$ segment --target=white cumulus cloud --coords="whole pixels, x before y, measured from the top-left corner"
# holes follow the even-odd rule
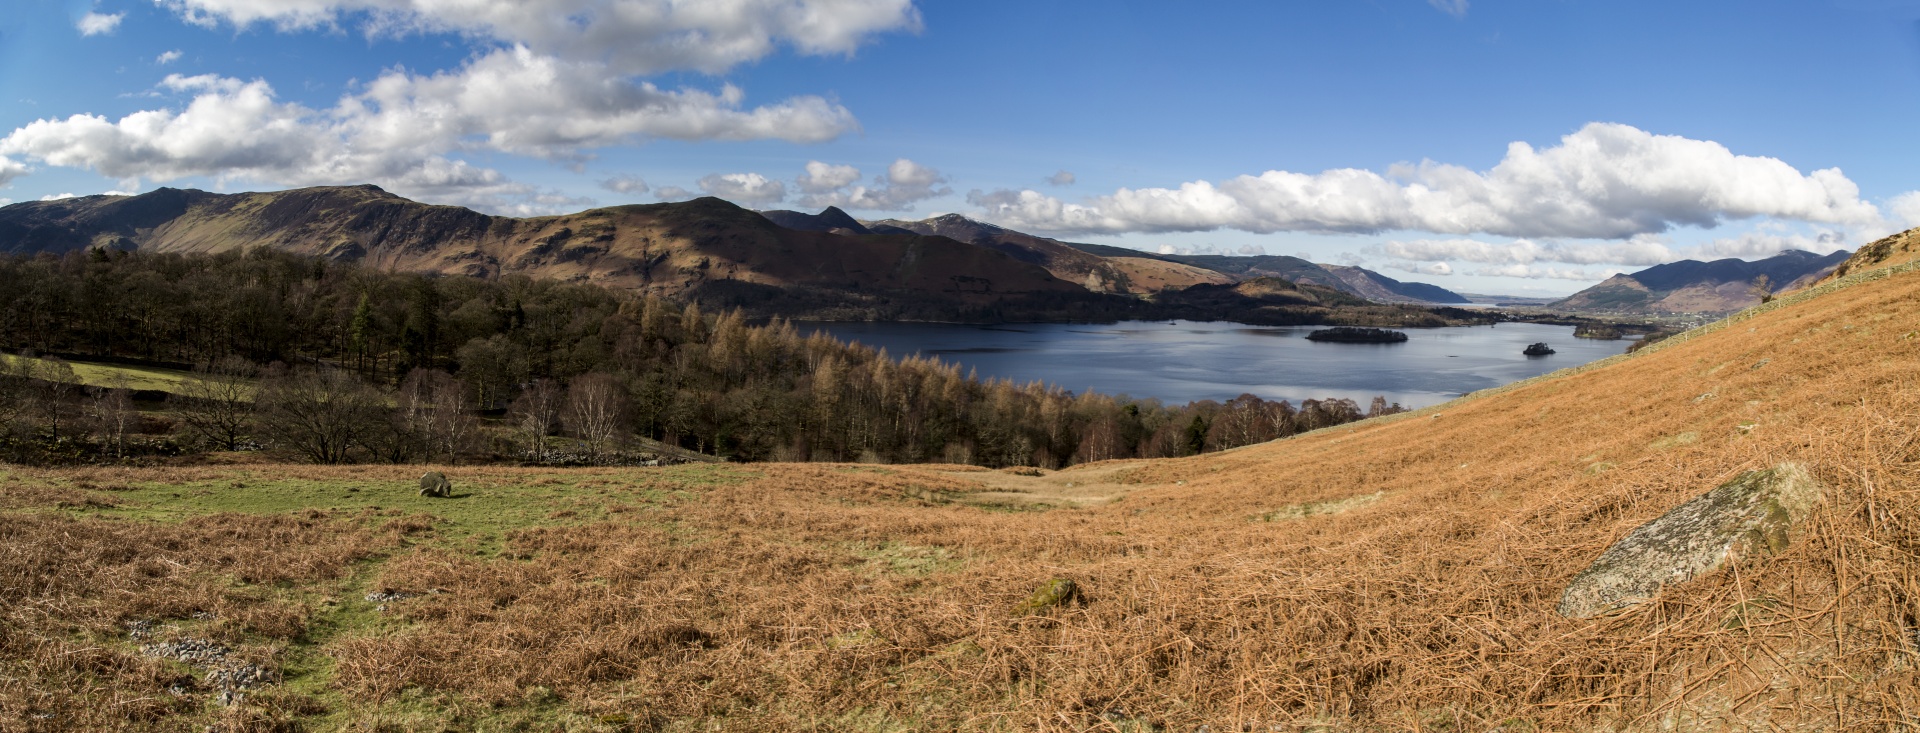
[[[1068,171],[1062,170],[1045,179],[1048,184],[1055,186],[1072,186],[1076,181],[1076,175]]]
[[[178,50],[169,50],[158,55],[154,62],[159,65],[165,65],[173,63],[183,57],[182,51]]]
[[[869,210],[898,211],[910,210],[916,202],[952,193],[945,176],[934,169],[902,157],[890,164],[886,172],[876,177],[872,186],[860,185],[861,171],[851,166],[836,166],[814,161],[809,162],[805,171],[796,181],[804,195],[798,201],[799,205],[811,208],[836,207]]]
[[[1589,282],[1603,280],[1621,272],[1615,269],[1592,270],[1518,264],[1505,265],[1479,268],[1470,274],[1481,276],[1489,276],[1534,279],[1556,279]]]
[[[43,195],[39,200],[43,202],[57,201],[66,199],[75,198],[77,195],[70,192],[64,193]]]
[[[609,191],[625,194],[642,194],[649,191],[649,185],[640,177],[629,175],[619,175],[599,182],[599,187]]]
[[[858,182],[862,175],[859,169],[850,165],[834,165],[818,161],[810,161],[806,164],[804,172],[795,180],[801,192],[808,194],[829,194]]]
[[[1920,191],[1912,191],[1897,196],[1889,202],[1889,209],[1900,225],[1908,228],[1920,227]]]
[[[1394,260],[1383,264],[1384,268],[1397,270],[1421,275],[1438,276],[1449,276],[1453,274],[1453,267],[1447,262],[1415,262],[1400,260]]]
[[[787,193],[784,183],[770,179],[758,173],[711,174],[703,177],[696,182],[699,188],[707,194],[724,198],[744,206],[765,206],[783,201]]]
[[[1392,257],[1418,261],[1457,261],[1499,264],[1530,264],[1536,262],[1553,262],[1579,264],[1655,265],[1671,261],[1677,257],[1673,250],[1653,236],[1639,235],[1623,241],[1581,242],[1539,242],[1521,239],[1506,243],[1493,243],[1470,239],[1433,239],[1388,241],[1379,246],[1380,253]]]
[[[90,11],[77,21],[76,26],[82,36],[106,35],[114,32],[124,19],[125,13],[105,14]]]
[[[1076,205],[1031,190],[974,192],[968,197],[989,219],[1012,228],[1064,233],[1174,232],[1231,229],[1260,233],[1300,231],[1369,233],[1390,230],[1548,238],[1622,239],[1684,226],[1710,227],[1729,220],[1757,217],[1840,224],[1863,224],[1880,220],[1879,210],[1860,198],[1858,186],[1835,168],[1803,174],[1779,159],[1738,155],[1715,142],[1651,133],[1622,124],[1592,123],[1562,138],[1557,146],[1539,149],[1522,142],[1511,143],[1501,162],[1485,172],[1430,161],[1392,166],[1384,173],[1342,168],[1311,175],[1277,170],[1215,182],[1191,181],[1174,188],[1123,189]]]
[[[23,164],[0,155],[0,186],[8,185],[13,180],[31,172],[30,168]]]
[[[1745,232],[1737,236],[1717,238],[1699,246],[1694,257],[1706,260],[1725,258],[1760,259],[1770,257],[1789,250],[1802,250],[1823,254],[1848,247],[1848,238],[1840,232],[1825,230],[1810,234],[1757,230]]]
[[[694,197],[692,192],[684,188],[677,186],[666,186],[655,189],[654,193],[657,198],[662,201],[679,201],[689,199]]]
[[[822,140],[852,127],[851,114],[816,97],[802,97],[767,106],[743,109],[741,91],[729,85],[717,94],[696,90],[662,91],[649,84],[597,77],[592,68],[531,54],[524,49],[506,49],[477,58],[458,71],[424,77],[393,69],[325,111],[278,101],[269,83],[214,76],[169,75],[160,85],[164,91],[191,96],[183,108],[139,111],[116,120],[94,115],[37,120],[0,138],[0,154],[59,166],[91,169],[115,178],[142,177],[162,181],[197,175],[295,185],[376,183],[402,194],[507,211],[550,196],[449,155],[474,150],[528,154],[577,161],[596,148],[649,138]],[[13,158],[0,156],[0,181],[26,172]]]
[[[286,31],[357,24],[369,37],[448,32],[529,48],[540,54],[605,64],[618,74],[648,74],[680,68],[715,74],[786,48],[808,55],[849,55],[874,35],[895,31],[918,32],[923,20],[910,0],[495,0],[155,0],[188,21],[210,27],[223,22],[242,27],[265,22]]]
[[[1464,17],[1468,9],[1468,0],[1427,0],[1430,5],[1448,14],[1458,17]]]

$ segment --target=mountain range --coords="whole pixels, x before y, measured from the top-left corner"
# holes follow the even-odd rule
[[[722,306],[818,317],[1041,319],[1168,317],[1141,304],[1143,297],[1184,317],[1241,317],[1233,308],[1350,308],[1371,303],[1424,305],[1466,303],[1467,297],[1430,284],[1395,280],[1365,268],[1315,263],[1298,257],[1164,254],[1040,237],[951,214],[920,220],[860,220],[839,209],[753,212],[717,198],[593,209],[563,216],[516,218],[414,202],[369,185],[233,194],[166,188],[135,196],[91,196],[0,207],[0,254],[30,255],[96,248],[205,254],[261,246],[328,258],[360,260],[390,269],[488,277],[510,274],[595,283]],[[1795,250],[1761,260],[1684,260],[1617,276],[1547,306],[1551,310],[1593,313],[1722,313],[1744,308],[1760,300],[1754,281],[1765,275],[1772,290],[1787,291],[1818,281],[1848,259],[1846,250],[1823,255]],[[1292,311],[1285,319],[1320,318]]]
[[[1799,250],[1788,250],[1766,259],[1751,261],[1730,258],[1711,261],[1685,260],[1659,265],[1630,274],[1619,274],[1564,299],[1548,304],[1549,309],[1566,311],[1647,314],[1704,313],[1728,313],[1760,303],[1761,291],[1782,292],[1801,288],[1820,280],[1848,260],[1850,253],[1842,249],[1825,255]],[[1756,280],[1766,277],[1764,288],[1756,288]]]
[[[756,314],[835,319],[1007,321],[1011,320],[1222,319],[1264,324],[1439,325],[1485,317],[1461,312],[1442,316],[1417,308],[1370,302],[1332,274],[1273,280],[1284,268],[1236,262],[1197,264],[1128,250],[1117,257],[951,215],[919,221],[860,221],[833,207],[819,213],[753,212],[717,198],[601,208],[560,216],[513,218],[414,202],[369,185],[230,194],[166,188],[135,196],[104,195],[24,203],[0,208],[0,255],[60,254],[95,249],[171,253],[220,253],[264,246],[299,254],[360,262],[386,269],[491,278],[510,275],[598,284]]]
[[[1145,295],[1204,284],[1226,285],[1262,277],[1281,278],[1300,285],[1328,288],[1380,303],[1467,304],[1467,297],[1434,285],[1399,281],[1363,268],[1313,263],[1298,257],[1261,255],[1253,256],[1160,254],[1107,245],[1068,242],[1027,234],[950,213],[918,221],[891,219],[862,222],[831,206],[818,214],[781,210],[760,212],[771,220],[785,227],[806,231],[829,231],[851,233],[912,233],[949,238],[1001,251],[1022,261],[1040,265],[1060,279],[1079,283],[1091,291]]]

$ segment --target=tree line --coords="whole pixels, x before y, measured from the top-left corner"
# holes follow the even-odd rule
[[[0,259],[0,347],[43,355],[193,368],[197,376],[171,392],[164,414],[185,448],[230,450],[265,443],[316,462],[447,460],[614,461],[630,458],[637,440],[738,460],[936,462],[1054,467],[1114,458],[1183,456],[1255,443],[1400,409],[1378,398],[1364,410],[1352,400],[1267,401],[1251,395],[1185,405],[978,378],[947,362],[904,357],[802,331],[789,322],[751,323],[744,317],[591,285],[511,276],[483,279],[399,273],[262,249],[206,255],[112,252]],[[0,427],[14,444],[84,439],[100,451],[104,428],[105,402],[127,401],[127,389],[75,387],[63,361],[12,359],[0,374]]]

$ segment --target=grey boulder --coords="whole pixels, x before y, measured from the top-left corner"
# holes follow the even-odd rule
[[[1587,618],[1652,599],[1665,585],[1682,583],[1721,568],[1729,557],[1755,558],[1774,555],[1786,550],[1798,527],[1822,497],[1820,487],[1808,472],[1798,464],[1784,463],[1770,469],[1746,472],[1642,525],[1608,548],[1593,564],[1577,575],[1565,590],[1557,611],[1568,618]]]

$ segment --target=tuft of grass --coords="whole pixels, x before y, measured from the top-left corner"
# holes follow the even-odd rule
[[[1278,509],[1256,515],[1253,520],[1263,522],[1271,522],[1304,519],[1308,517],[1339,514],[1375,503],[1385,496],[1385,492],[1377,491],[1373,493],[1354,496],[1343,499],[1289,505]]]

